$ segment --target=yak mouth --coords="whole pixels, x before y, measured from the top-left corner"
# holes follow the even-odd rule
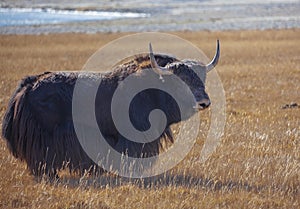
[[[209,99],[202,99],[198,101],[197,101],[195,106],[193,107],[198,110],[202,110],[207,109],[210,105],[211,103]]]

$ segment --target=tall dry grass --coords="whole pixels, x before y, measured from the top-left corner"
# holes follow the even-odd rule
[[[9,153],[3,140],[0,143],[0,208],[7,208],[300,208],[300,184],[300,107],[281,108],[287,104],[296,103],[300,106],[300,47],[299,30],[270,31],[204,32],[182,32],[176,34],[190,41],[202,49],[209,56],[213,56],[215,39],[221,39],[221,59],[217,70],[223,83],[226,94],[226,122],[225,133],[218,148],[205,163],[199,163],[199,156],[209,124],[209,110],[202,115],[201,132],[193,149],[183,161],[168,173],[156,178],[131,181],[107,174],[99,178],[87,176],[80,177],[63,172],[61,180],[52,184],[46,181],[37,182],[29,173],[24,162],[20,162]],[[124,34],[97,34],[93,35],[73,34],[63,34],[59,35],[25,36],[0,36],[0,68],[1,76],[0,80],[1,98],[0,115],[2,119],[9,98],[19,79],[26,75],[55,70],[79,70],[91,54],[104,44]]]

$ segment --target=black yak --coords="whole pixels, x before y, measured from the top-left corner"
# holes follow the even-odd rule
[[[116,150],[129,156],[140,157],[150,157],[165,151],[174,141],[170,127],[171,125],[189,117],[200,109],[204,109],[210,105],[210,101],[205,89],[205,81],[206,73],[215,67],[218,62],[220,53],[218,40],[216,53],[212,61],[206,65],[194,60],[179,60],[171,56],[153,53],[150,44],[150,54],[140,54],[119,64],[110,72],[105,73],[85,72],[46,72],[42,74],[23,78],[10,100],[3,120],[2,135],[6,140],[10,151],[15,157],[25,161],[33,175],[40,176],[46,174],[50,176],[57,176],[57,171],[64,168],[68,168],[73,172],[82,173],[93,169],[101,173],[103,169],[90,159],[81,146],[76,135],[72,118],[72,102],[74,87],[79,75],[84,78],[87,82],[92,79],[101,79],[101,84],[98,88],[95,104],[95,111],[99,129],[109,144]],[[178,107],[170,95],[156,89],[148,89],[138,94],[132,102],[129,112],[133,125],[140,131],[148,130],[149,126],[147,115],[152,109],[161,109],[166,114],[167,122],[163,133],[155,140],[148,143],[139,143],[131,141],[120,135],[112,119],[110,110],[113,94],[119,83],[130,75],[135,74],[140,77],[145,76],[150,69],[161,75],[157,79],[165,78],[170,74],[178,76],[188,87],[194,96],[196,104],[190,104],[190,112],[185,115],[180,115]]]

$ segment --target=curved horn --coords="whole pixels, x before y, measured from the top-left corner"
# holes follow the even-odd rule
[[[220,56],[220,51],[219,40],[217,40],[217,44],[216,53],[213,59],[210,63],[206,65],[206,72],[208,72],[214,68],[217,64]]]
[[[156,73],[160,75],[168,75],[172,74],[171,72],[167,70],[168,69],[160,66],[159,66],[155,59],[153,52],[151,43],[149,43],[149,49],[150,53],[149,54],[150,58],[151,66]]]

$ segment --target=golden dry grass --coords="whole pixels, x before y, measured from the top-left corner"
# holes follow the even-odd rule
[[[221,143],[214,154],[203,165],[196,160],[203,143],[202,134],[188,157],[169,173],[159,179],[129,182],[109,175],[99,178],[70,176],[66,173],[60,182],[51,185],[45,181],[37,182],[29,173],[24,162],[17,160],[8,152],[4,140],[0,140],[0,208],[7,208],[300,208],[300,202],[300,107],[283,109],[280,107],[293,102],[300,104],[300,30],[205,32],[181,32],[176,34],[190,41],[202,49],[210,58],[214,53],[215,38],[221,39],[221,60],[217,69],[223,83],[226,94],[226,128]],[[58,35],[22,36],[0,36],[0,68],[1,76],[0,80],[1,98],[0,115],[2,119],[9,98],[20,79],[26,75],[55,70],[80,70],[89,56],[104,44],[125,34],[60,34]],[[205,114],[204,128],[208,126]]]

